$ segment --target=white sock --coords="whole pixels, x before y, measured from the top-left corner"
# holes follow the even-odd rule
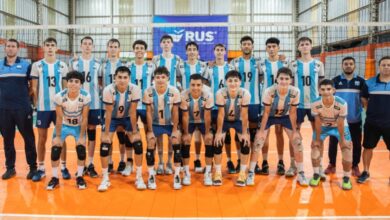
[[[175,176],[178,175],[180,175],[180,166],[176,166],[178,167],[175,167]]]
[[[62,161],[62,159],[60,163],[61,165],[61,170],[64,170],[66,167],[66,161]]]
[[[290,166],[292,167],[296,167],[295,160],[292,156],[290,159]]]
[[[77,177],[82,176],[84,170],[84,166],[79,166],[78,164],[77,169]]]
[[[303,170],[303,162],[297,162],[296,165],[297,163],[297,168],[298,172],[304,171]]]
[[[137,166],[136,169],[136,176],[139,177],[137,176],[142,176],[142,166]]]
[[[318,167],[313,167],[314,172],[315,174],[319,174],[319,172],[320,168]]]
[[[58,167],[52,167],[52,176],[58,178]]]
[[[215,165],[215,171],[217,172],[221,172],[221,165],[219,164],[220,165]]]
[[[245,172],[247,167],[247,165],[242,165],[241,163],[240,168],[240,172]]]
[[[206,173],[210,173],[211,171],[211,165],[206,165],[206,170],[205,171]]]
[[[44,162],[38,162],[38,170],[45,171],[45,167]]]
[[[351,175],[351,171],[343,171],[343,175],[346,177],[350,177]]]
[[[184,165],[184,169],[186,174],[189,175],[190,175],[189,165]]]
[[[254,171],[256,165],[256,162],[252,162],[251,160],[249,167],[249,171],[251,172],[255,172]]]
[[[103,179],[108,179],[108,168],[102,168],[102,173]]]
[[[149,167],[148,166],[149,177],[151,175],[155,175],[155,171],[153,166]]]

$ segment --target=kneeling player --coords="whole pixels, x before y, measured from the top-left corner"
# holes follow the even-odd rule
[[[303,152],[302,139],[296,124],[297,111],[297,107],[299,104],[300,92],[298,88],[291,86],[292,74],[290,69],[283,67],[277,71],[277,83],[266,89],[262,98],[264,106],[264,111],[260,127],[255,138],[256,143],[254,146],[253,151],[256,157],[255,161],[251,161],[246,185],[254,185],[254,174],[258,153],[262,148],[269,132],[269,128],[273,125],[281,125],[284,129],[288,136],[291,144],[294,150],[294,158],[295,158],[298,170],[298,181],[300,185],[304,186],[308,185],[303,169]]]
[[[81,89],[84,79],[83,75],[76,71],[72,71],[66,74],[67,85],[67,89],[65,89],[55,95],[54,100],[56,107],[56,125],[53,136],[53,146],[51,150],[52,172],[53,178],[48,182],[47,190],[52,190],[59,184],[58,171],[59,161],[63,144],[67,136],[73,136],[76,141],[76,149],[78,160],[77,174],[76,183],[79,189],[86,189],[86,183],[82,176],[85,164],[86,154],[86,139],[85,137],[86,133],[89,105],[91,101],[91,97],[85,90]]]
[[[337,138],[341,147],[342,155],[342,161],[344,173],[342,187],[344,190],[348,190],[352,188],[352,185],[350,179],[352,163],[352,144],[348,126],[346,120],[347,112],[347,103],[342,99],[333,95],[335,92],[333,81],[326,79],[321,81],[319,91],[321,95],[311,105],[311,113],[315,118],[315,130],[313,134],[312,150],[311,154],[314,173],[313,177],[310,181],[310,186],[318,186],[321,179],[319,172],[320,172],[320,162],[323,149],[323,141],[328,136],[333,136]]]

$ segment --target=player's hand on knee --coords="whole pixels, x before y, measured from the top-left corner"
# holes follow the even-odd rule
[[[184,144],[192,143],[191,142],[191,135],[188,133],[184,133],[182,139]]]
[[[175,141],[180,142],[181,136],[181,132],[178,130],[174,130],[172,133],[171,137],[172,141]]]
[[[225,138],[225,133],[219,132],[218,132],[215,137],[214,144],[216,146],[222,146]]]
[[[147,137],[147,141],[155,141],[156,138],[155,137],[154,133],[152,131],[148,131],[146,137]]]
[[[248,132],[245,132],[241,134],[241,143],[242,141],[244,145],[250,146],[250,136]]]
[[[111,141],[109,135],[110,134],[106,134],[105,131],[102,135],[101,142],[104,143],[111,143]]]
[[[61,140],[60,137],[55,137],[52,142],[52,146],[62,146]]]

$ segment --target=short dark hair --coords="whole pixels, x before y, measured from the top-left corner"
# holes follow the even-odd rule
[[[154,72],[154,75],[160,75],[164,74],[168,76],[169,78],[170,76],[170,74],[168,70],[165,66],[159,66],[161,67],[157,67]]]
[[[164,40],[166,39],[170,39],[173,44],[173,40],[172,36],[171,36],[167,34],[165,35],[163,35],[160,39],[160,43]]]
[[[251,41],[252,45],[254,42],[253,38],[247,35],[245,36],[243,36],[240,40],[240,44],[242,44],[242,42],[247,41]]]
[[[190,81],[193,80],[203,80],[203,78],[201,74],[199,73],[195,73],[190,76]]]
[[[328,79],[324,79],[319,83],[319,87],[324,86],[330,85],[330,86],[334,87],[334,82],[332,80]]]
[[[6,43],[7,45],[7,42],[11,42],[16,43],[18,49],[20,45],[19,44],[19,43],[16,39],[12,38],[11,38],[7,40]]]
[[[290,76],[288,77],[293,78],[293,76],[292,72],[289,68],[285,67],[280,67],[282,68],[278,69],[276,78],[278,78],[280,74],[284,74]]]
[[[385,60],[390,59],[390,56],[386,56],[382,57],[379,61],[378,64],[379,66],[383,60]]]
[[[109,46],[110,42],[112,44],[113,43],[117,43],[119,48],[120,46],[120,41],[119,40],[115,38],[111,38],[107,43],[107,46]]]
[[[228,78],[239,78],[241,82],[242,78],[241,75],[238,71],[234,70],[231,70],[227,72],[225,76],[225,80],[228,80]]]
[[[128,73],[129,77],[131,74],[131,72],[129,68],[125,66],[120,66],[115,70],[114,77],[120,72],[124,72]]]
[[[355,59],[351,56],[346,56],[348,57],[344,57],[342,60],[342,63],[344,63],[344,61],[348,60],[352,60],[355,64]]]
[[[192,41],[190,42],[189,42],[185,45],[185,49],[187,50],[189,46],[193,45],[194,46],[195,46],[198,51],[199,49],[199,47],[197,43]]]
[[[223,47],[226,51],[226,49],[225,45],[221,43],[218,43],[214,45],[214,49],[212,50],[214,50],[218,47]]]
[[[82,38],[80,42],[82,44],[84,40],[91,40],[92,42],[93,43],[94,43],[93,38],[90,36],[86,36]]]
[[[69,72],[66,75],[66,79],[67,81],[71,79],[79,79],[81,83],[82,84],[83,84],[85,80],[83,74],[77,71],[74,70]]]
[[[145,46],[144,47],[146,51],[147,49],[147,43],[143,40],[138,40],[134,41],[134,42],[132,46],[132,47],[134,51],[135,47],[137,44]]]
[[[56,39],[52,37],[48,37],[48,39],[47,37],[43,43],[45,46],[46,43],[53,42],[57,45],[57,40]]]
[[[279,47],[280,43],[280,40],[278,38],[274,37],[271,37],[267,39],[265,43],[265,45],[270,44],[277,44]]]
[[[305,36],[298,39],[298,44],[302,43],[301,42],[307,41],[311,42],[309,43],[312,44],[312,40],[308,37]]]

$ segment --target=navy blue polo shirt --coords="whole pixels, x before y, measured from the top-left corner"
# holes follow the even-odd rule
[[[25,60],[18,57],[13,65],[8,65],[6,58],[0,60],[0,109],[10,109],[8,110],[17,109],[23,109],[30,108],[31,105],[28,88],[28,80],[30,80],[30,75],[31,67],[30,63]]]
[[[360,122],[362,119],[361,115],[362,111],[361,94],[365,86],[366,86],[365,81],[366,80],[354,73],[353,78],[350,80],[346,79],[344,74],[341,74],[333,78],[334,85],[336,90],[336,94],[335,95],[340,97],[346,101],[348,105],[348,112],[347,119],[348,123],[353,123]]]
[[[366,89],[363,91],[362,96],[368,99],[367,113],[366,122],[383,128],[390,128],[390,82],[380,82],[379,74],[376,76],[371,78],[366,81]]]

